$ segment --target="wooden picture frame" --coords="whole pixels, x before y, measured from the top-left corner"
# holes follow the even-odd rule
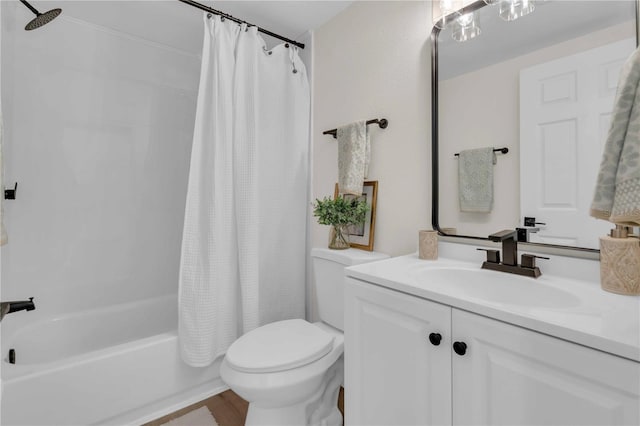
[[[369,207],[364,223],[360,225],[350,226],[348,231],[350,244],[351,247],[369,251],[373,251],[376,212],[377,194],[378,181],[365,181],[363,185],[363,189],[361,197],[350,194],[344,194],[343,197],[349,199],[357,198],[364,199]],[[338,197],[339,193],[339,188],[338,183],[335,183],[334,199]]]

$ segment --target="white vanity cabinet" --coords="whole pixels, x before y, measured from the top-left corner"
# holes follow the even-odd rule
[[[360,283],[351,279],[345,290],[345,400],[345,425],[438,425],[451,424],[451,315],[450,307],[372,285]],[[437,346],[430,342],[430,336],[436,344],[438,335],[442,338]]]
[[[640,424],[640,363],[432,301],[347,277],[345,292],[345,425],[354,425],[636,425]],[[442,336],[439,345],[432,343],[434,332]]]

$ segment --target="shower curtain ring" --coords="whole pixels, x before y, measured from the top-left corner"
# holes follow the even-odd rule
[[[289,56],[292,66],[293,70],[293,74],[295,74],[299,71],[296,69],[295,62],[295,55],[297,52],[297,48],[295,47],[289,50]],[[288,44],[285,45],[288,47]]]

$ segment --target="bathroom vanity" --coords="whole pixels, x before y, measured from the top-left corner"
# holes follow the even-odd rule
[[[597,281],[545,274],[537,279],[480,269],[480,263],[443,258],[436,261],[425,261],[411,255],[346,269],[345,295],[345,425],[399,425],[520,424],[553,425],[569,424],[640,425],[640,298],[610,294],[601,290]],[[597,269],[596,261],[570,259],[576,273]],[[475,251],[472,246],[462,250]]]

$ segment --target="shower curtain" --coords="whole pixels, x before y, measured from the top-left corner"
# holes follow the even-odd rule
[[[0,97],[0,188],[4,188],[4,184],[3,173],[4,169],[3,164],[2,145],[3,147],[3,129],[2,108],[1,95]],[[4,224],[4,212],[2,204],[2,199],[5,197],[0,197],[0,246],[6,244],[8,240],[7,235]],[[1,7],[0,8],[0,45],[1,45],[2,20]],[[0,63],[1,65],[1,48],[0,46]],[[0,73],[0,82],[1,80],[1,71]],[[1,93],[1,87],[0,89],[0,95]]]
[[[190,366],[206,366],[213,362],[237,337],[261,325],[278,320],[304,316],[305,263],[310,101],[306,70],[295,49],[281,44],[269,51],[255,28],[205,16],[203,55],[185,213],[179,283],[179,335],[182,359]]]

